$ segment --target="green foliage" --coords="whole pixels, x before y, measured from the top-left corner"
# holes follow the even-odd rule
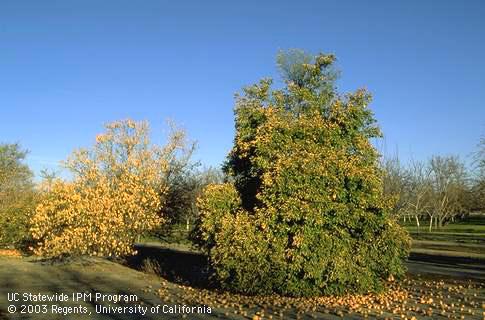
[[[336,73],[333,68],[334,56],[321,54],[311,59],[296,57],[286,57],[280,54],[278,61],[285,76],[286,88],[279,90],[271,90],[271,80],[267,79],[245,89],[243,95],[238,97],[235,110],[236,133],[234,145],[224,169],[234,183],[209,187],[199,200],[200,221],[200,241],[205,242],[216,278],[227,289],[253,294],[277,292],[284,295],[301,296],[373,291],[381,288],[383,280],[390,275],[398,276],[404,273],[402,260],[407,256],[409,241],[408,234],[389,217],[389,205],[383,200],[381,174],[378,168],[378,154],[369,140],[381,136],[371,112],[367,107],[372,97],[362,89],[342,97],[335,90],[334,82]],[[289,61],[297,61],[298,66],[287,65]]]
[[[197,181],[194,176],[193,170],[199,164],[192,162],[191,158],[196,146],[195,142],[190,141],[184,136],[183,147],[178,149],[176,155],[170,159],[169,165],[166,171],[164,179],[168,187],[167,192],[164,198],[165,205],[163,209],[163,215],[168,218],[168,223],[161,226],[161,228],[154,233],[160,237],[166,234],[173,225],[182,221],[187,217],[191,217],[195,200],[194,190],[197,188]]]
[[[179,170],[172,172],[168,178],[169,189],[166,198],[166,208],[164,209],[165,215],[170,218],[170,222],[169,226],[182,223],[187,225],[194,222],[196,215],[196,200],[206,185],[213,183],[220,183],[223,181],[222,176],[222,172],[213,168],[205,168],[202,170],[196,170],[198,163],[194,163],[187,162]]]
[[[29,239],[29,220],[35,206],[36,200],[36,196],[32,180],[32,173],[27,165],[23,163],[27,152],[21,149],[18,144],[0,144],[0,246],[23,246]]]
[[[223,184],[210,184],[205,187],[197,201],[197,205],[199,214],[193,233],[191,237],[196,244],[201,248],[207,251],[210,251],[216,243],[215,235],[221,231],[222,220],[225,215],[234,216],[241,204],[240,199],[236,189],[230,184],[227,183]]]
[[[198,171],[198,163],[186,162],[185,166],[181,166],[179,170],[173,171],[168,177],[168,189],[166,197],[166,204],[163,210],[165,216],[169,217],[169,221],[150,233],[151,237],[164,242],[173,242],[177,243],[184,242],[190,242],[194,235],[190,235],[190,231],[193,229],[197,216],[196,200],[206,186],[213,183],[223,183],[223,172],[210,167]]]

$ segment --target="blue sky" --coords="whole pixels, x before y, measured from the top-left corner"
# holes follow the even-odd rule
[[[234,93],[265,76],[278,77],[274,58],[279,49],[300,48],[316,53],[320,51],[336,53],[342,76],[338,83],[341,92],[365,87],[375,95],[372,107],[385,135],[385,149],[390,153],[398,151],[401,159],[426,159],[432,154],[457,154],[464,158],[473,151],[485,129],[485,2],[481,1],[143,1],[29,1],[1,0],[0,5],[0,142],[18,142],[31,151],[27,161],[36,172],[45,167],[53,168],[75,148],[92,144],[96,134],[102,131],[104,123],[126,117],[149,120],[158,138],[163,134],[164,120],[171,118],[184,127],[200,147],[195,157],[207,165],[220,165],[232,145]]]

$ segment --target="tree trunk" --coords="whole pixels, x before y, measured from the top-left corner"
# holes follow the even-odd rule
[[[415,217],[417,229],[418,234],[419,234],[420,226],[418,215],[415,215]]]
[[[433,231],[432,230],[433,216],[430,216],[430,217],[429,232]]]

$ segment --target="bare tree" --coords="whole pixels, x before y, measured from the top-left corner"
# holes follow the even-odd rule
[[[476,151],[473,155],[473,184],[471,192],[472,195],[470,201],[473,210],[478,211],[485,212],[485,136],[482,136],[478,145]]]
[[[419,233],[420,223],[419,218],[424,215],[428,215],[430,219],[430,232],[431,230],[431,226],[434,216],[430,204],[431,185],[429,168],[422,162],[416,161],[412,161],[407,170],[409,178],[408,200],[406,204],[406,208],[410,215],[414,216]]]
[[[445,222],[451,220],[457,215],[467,212],[467,205],[464,201],[468,190],[467,175],[464,164],[455,156],[449,156],[445,157],[437,156],[433,156],[430,160],[428,165],[430,172],[432,190],[431,199],[431,208],[432,216],[435,216],[435,227],[441,228]]]
[[[384,196],[395,201],[392,212],[395,217],[402,218],[405,223],[407,218],[414,218],[419,233],[420,219],[424,216],[429,218],[429,232],[433,227],[440,228],[449,221],[454,221],[455,217],[469,213],[473,207],[481,207],[475,203],[479,197],[480,186],[483,186],[483,170],[476,176],[481,177],[474,184],[473,188],[464,165],[457,156],[433,156],[427,161],[411,161],[409,165],[404,168],[400,163],[398,157],[394,156],[383,161],[381,165],[383,173]]]
[[[402,218],[406,223],[406,220],[409,215],[408,208],[410,181],[409,171],[405,169],[405,167],[401,165],[400,161],[397,155],[385,158],[384,158],[381,163],[383,186],[383,190],[384,196],[392,201],[393,205],[391,211],[392,215],[398,219]]]

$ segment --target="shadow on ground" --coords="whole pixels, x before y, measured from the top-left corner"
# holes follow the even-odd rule
[[[412,274],[426,275],[438,277],[443,277],[457,279],[465,279],[485,282],[485,261],[482,259],[478,259],[466,257],[458,257],[411,252],[407,265],[409,273]]]
[[[156,244],[139,244],[135,247],[138,252],[137,255],[127,258],[125,263],[129,267],[137,270],[154,273],[172,282],[191,286],[197,288],[212,288],[213,284],[209,278],[209,266],[206,256],[200,253],[191,251],[166,248]]]
[[[198,288],[213,288],[214,284],[209,280],[209,268],[206,256],[200,253],[182,249],[166,247],[160,244],[152,243],[154,244],[138,244],[136,247],[138,254],[127,259],[126,263],[129,267],[146,272],[151,272],[161,276],[170,281]],[[407,263],[410,274],[445,276],[451,278],[476,280],[481,281],[485,281],[485,261],[482,259],[478,259],[466,257],[448,256],[444,256],[414,252],[412,252]],[[154,265],[156,270],[151,270]]]

